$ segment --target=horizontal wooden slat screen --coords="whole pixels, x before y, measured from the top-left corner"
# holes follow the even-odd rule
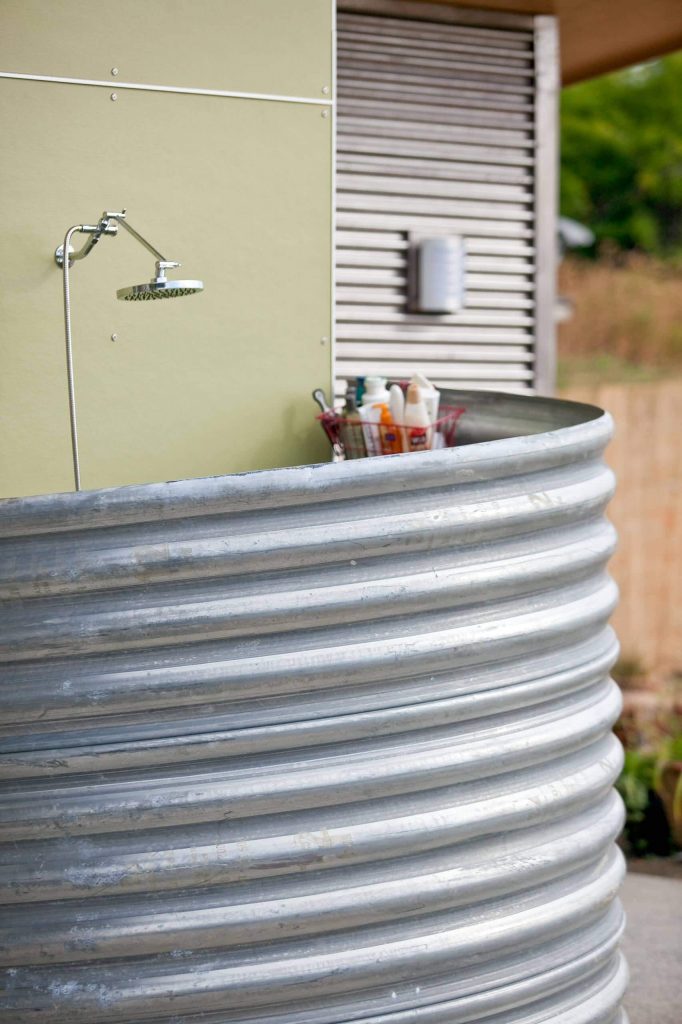
[[[481,27],[343,11],[343,3],[338,18],[337,208],[336,269],[336,396],[343,394],[346,377],[371,373],[404,378],[419,368],[441,386],[527,391],[534,385],[535,271],[534,187],[535,183],[535,34],[525,21],[519,28]],[[466,243],[466,304],[459,313],[443,316],[410,312],[407,307],[409,232],[462,235]]]

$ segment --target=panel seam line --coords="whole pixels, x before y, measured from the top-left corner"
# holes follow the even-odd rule
[[[145,91],[166,93],[220,97],[256,101],[266,101],[329,107],[334,105],[334,101],[331,97],[317,98],[229,90],[207,89],[181,86],[152,84],[75,78],[4,71],[0,71],[0,78],[97,87],[117,90]]]

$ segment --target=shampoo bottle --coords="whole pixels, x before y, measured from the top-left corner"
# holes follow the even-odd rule
[[[439,405],[440,401],[440,393],[422,373],[416,373],[413,377],[411,383],[418,384],[431,424],[435,423],[438,418]]]
[[[390,402],[389,406],[392,419],[398,430],[398,435],[400,442],[400,451],[406,451],[404,426],[405,418],[405,397],[402,388],[396,384],[390,386]]]
[[[432,432],[431,422],[418,384],[412,383],[408,386],[405,409],[405,437],[407,450],[411,452],[430,449]]]
[[[372,405],[378,403],[389,403],[390,397],[388,390],[386,388],[386,380],[381,377],[365,377],[365,383],[364,392],[362,396],[362,405]]]
[[[390,401],[389,405],[392,418],[394,423],[401,425],[404,423],[404,411],[405,403],[404,394],[401,387],[396,384],[392,384],[390,390]]]

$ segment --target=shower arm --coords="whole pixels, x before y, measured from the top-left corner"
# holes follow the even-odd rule
[[[156,258],[157,278],[161,279],[165,277],[164,270],[179,267],[180,263],[176,261],[168,260],[149,242],[126,221],[126,209],[119,212],[104,211],[97,225],[77,225],[70,230],[88,234],[88,238],[80,250],[69,252],[69,265],[86,257],[99,241],[103,234],[117,235],[119,224],[134,238]],[[60,245],[55,252],[55,259],[58,265],[62,268],[64,260],[64,246]]]

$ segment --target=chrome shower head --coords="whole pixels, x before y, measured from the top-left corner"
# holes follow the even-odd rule
[[[166,281],[162,283],[152,280],[151,282],[122,288],[117,290],[117,298],[126,301],[144,301],[188,295],[203,291],[203,281],[192,280]]]
[[[190,295],[203,290],[203,282],[198,280],[168,280],[165,275],[165,269],[181,265],[175,261],[158,261],[157,266],[157,276],[149,282],[118,289],[117,294],[118,299],[126,301],[144,301]]]

